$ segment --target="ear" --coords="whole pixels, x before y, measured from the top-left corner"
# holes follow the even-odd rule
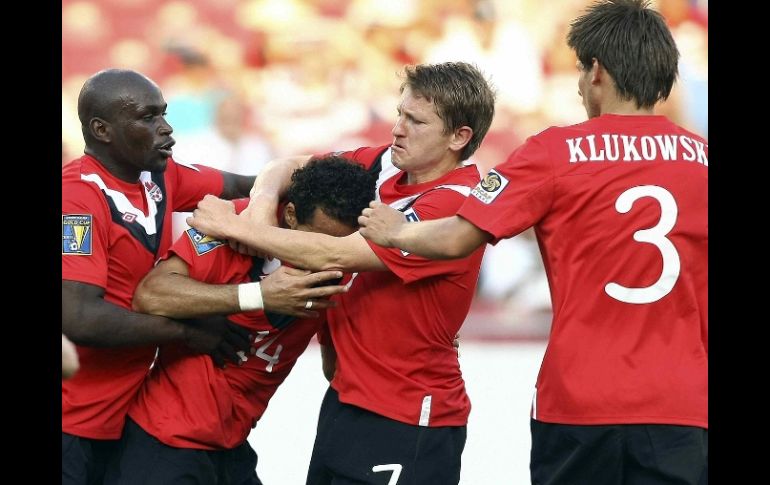
[[[288,202],[284,209],[284,220],[287,226],[291,229],[295,229],[298,225],[296,214],[296,210],[294,205],[292,202]]]
[[[89,129],[93,137],[97,140],[106,143],[111,143],[111,128],[110,123],[100,118],[92,118],[89,122]]]
[[[463,126],[457,129],[456,129],[453,135],[449,146],[451,150],[459,152],[469,143],[473,135],[473,130],[467,126]]]
[[[606,70],[600,63],[597,58],[592,58],[591,77],[591,85],[597,85],[602,83],[603,79],[607,74]]]

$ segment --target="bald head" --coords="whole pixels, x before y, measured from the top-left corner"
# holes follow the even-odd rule
[[[96,117],[111,121],[115,116],[127,103],[131,103],[139,93],[143,93],[149,90],[160,91],[157,85],[147,77],[135,71],[120,69],[108,69],[96,73],[85,82],[80,92],[78,100],[78,114],[84,133],[91,119]]]

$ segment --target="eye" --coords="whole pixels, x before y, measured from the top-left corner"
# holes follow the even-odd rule
[[[153,120],[154,116],[155,115],[150,114],[142,117],[143,120],[148,122]]]

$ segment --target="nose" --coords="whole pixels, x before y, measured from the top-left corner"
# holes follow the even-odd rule
[[[402,118],[399,116],[396,121],[391,131],[391,132],[394,137],[400,136],[404,136],[404,133],[402,123]]]
[[[164,135],[169,135],[173,133],[173,129],[171,125],[166,121],[165,117],[161,117],[161,121],[159,125],[159,134]]]

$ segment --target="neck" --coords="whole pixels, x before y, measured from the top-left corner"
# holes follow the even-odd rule
[[[86,147],[84,151],[86,154],[94,158],[102,164],[109,173],[121,180],[130,183],[135,183],[139,182],[139,176],[141,171],[132,167],[126,167],[116,162],[108,155],[92,148]]]
[[[407,185],[413,185],[433,181],[462,166],[461,162],[453,157],[452,159],[442,161],[442,162],[434,166],[420,170],[416,170],[407,172]]]
[[[654,112],[653,108],[637,108],[635,100],[627,101],[611,100],[601,106],[600,114],[634,115],[653,115]]]

